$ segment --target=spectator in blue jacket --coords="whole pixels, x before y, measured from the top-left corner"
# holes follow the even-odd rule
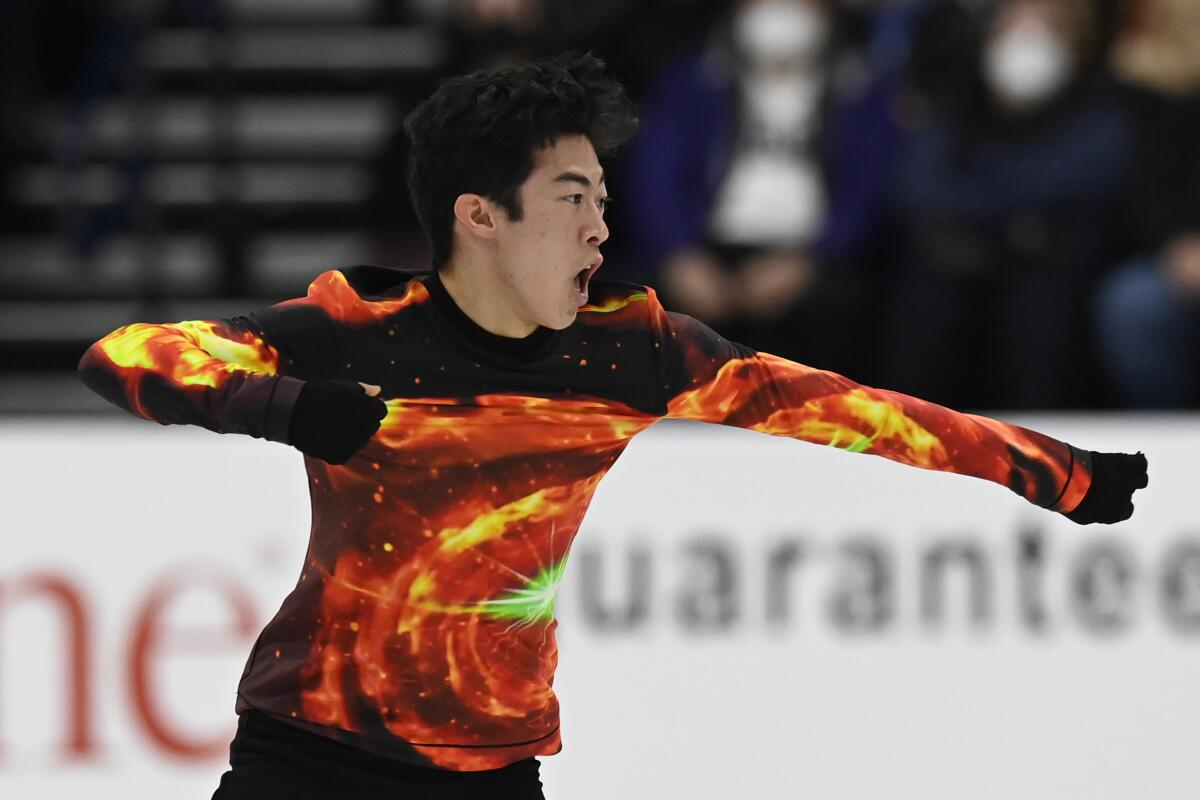
[[[925,0],[901,3],[883,13],[856,13],[867,47],[847,40],[846,14],[819,0],[745,0],[707,41],[662,72],[642,107],[642,127],[628,154],[629,190],[621,196],[634,251],[674,305],[753,346],[802,361],[853,371],[869,329],[873,279],[863,267],[878,227],[884,191],[897,140],[893,103],[900,63],[895,42],[913,8],[924,7]],[[872,38],[877,19],[884,18],[891,36]]]
[[[1103,20],[1092,0],[1001,0],[990,15],[978,17],[958,3],[945,1],[931,14],[913,49],[945,53],[948,60],[927,75],[928,116],[911,132],[898,168],[893,205],[898,229],[904,233],[890,305],[880,382],[951,405],[1042,409],[1095,405],[1095,379],[1087,333],[1087,304],[1114,245],[1115,216],[1130,141],[1127,117],[1103,65],[1105,42]],[[949,31],[962,41],[951,47]]]

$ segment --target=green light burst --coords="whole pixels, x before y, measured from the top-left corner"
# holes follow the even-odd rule
[[[503,596],[476,604],[476,610],[494,618],[514,620],[518,625],[527,626],[540,621],[548,621],[553,619],[556,597],[566,564],[566,557],[533,577],[521,576],[526,583],[525,587],[512,590]]]

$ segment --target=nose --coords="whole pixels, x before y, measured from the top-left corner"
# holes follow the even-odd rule
[[[600,210],[596,209],[593,213],[588,226],[585,232],[587,243],[592,246],[597,247],[609,238],[609,230]]]

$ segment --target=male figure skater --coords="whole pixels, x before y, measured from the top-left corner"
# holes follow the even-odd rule
[[[728,341],[695,319],[664,310],[651,287],[593,280],[605,239],[606,186],[600,160],[631,135],[637,120],[621,88],[592,56],[567,57],[449,79],[408,117],[411,193],[432,247],[434,272],[407,272],[364,265],[317,274],[305,295],[237,318],[123,326],[91,345],[78,367],[85,384],[125,410],[162,424],[188,424],[290,444],[304,453],[313,513],[308,555],[298,583],[252,648],[237,694],[238,730],[216,798],[303,797],[541,798],[537,757],[560,751],[559,709],[551,687],[556,661],[554,599],[570,546],[597,485],[635,434],[665,417],[722,423],[989,480],[1079,523],[1120,521],[1132,514],[1132,492],[1147,484],[1145,456],[1089,452],[1033,431],[871,387]]]

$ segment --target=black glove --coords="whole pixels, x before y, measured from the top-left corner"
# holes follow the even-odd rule
[[[1147,459],[1143,454],[1104,453],[1091,451],[1092,471],[1092,482],[1082,501],[1073,511],[1063,514],[1069,519],[1079,524],[1120,522],[1129,518],[1133,512],[1132,494],[1136,490],[1148,486]]]
[[[367,395],[364,387],[356,382],[344,380],[315,380],[306,382],[295,402],[289,429],[289,444],[304,453],[334,464],[343,464],[369,441],[378,429],[387,412],[387,406],[381,399]]]

